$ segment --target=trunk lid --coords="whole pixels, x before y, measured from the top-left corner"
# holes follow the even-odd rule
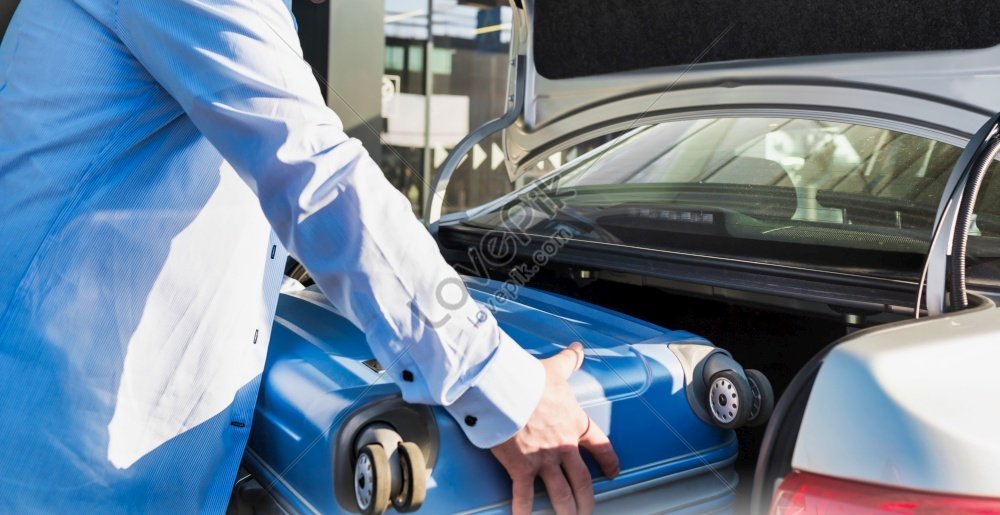
[[[563,2],[524,0],[513,16],[512,54],[523,60],[524,78],[519,85],[512,72],[509,86],[523,106],[518,119],[503,131],[508,171],[512,181],[551,153],[595,137],[658,121],[706,116],[790,113],[839,121],[864,117],[868,123],[909,132],[961,146],[989,116],[1000,110],[1000,33],[1000,4],[979,0],[946,6],[930,0],[873,3],[859,0],[836,2],[771,0],[750,3],[731,1],[716,2],[632,0]]]

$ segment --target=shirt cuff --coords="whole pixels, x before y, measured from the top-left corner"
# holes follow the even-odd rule
[[[525,425],[539,402],[545,386],[545,371],[539,360],[524,350],[507,335],[501,331],[500,342],[491,361],[480,374],[475,385],[467,389],[457,400],[445,407],[462,428],[470,441],[477,447],[485,449],[494,447],[509,439]]]

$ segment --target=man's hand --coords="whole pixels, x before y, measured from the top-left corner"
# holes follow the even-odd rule
[[[580,513],[589,515],[595,506],[593,486],[589,472],[580,454],[579,446],[586,448],[597,461],[605,475],[612,478],[619,473],[619,461],[606,435],[587,416],[577,402],[567,382],[570,375],[582,365],[584,356],[583,347],[578,343],[574,343],[558,354],[541,361],[546,372],[546,386],[538,405],[526,425],[507,441],[491,449],[492,453],[506,469],[513,482],[513,498],[512,507],[514,515],[529,514],[532,508],[535,477],[541,477],[555,511],[559,515]]]

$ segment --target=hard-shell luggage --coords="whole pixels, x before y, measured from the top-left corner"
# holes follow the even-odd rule
[[[287,512],[347,513],[414,510],[427,513],[508,512],[511,493],[510,479],[488,451],[471,446],[455,420],[442,408],[407,404],[373,358],[362,333],[338,315],[318,290],[309,289],[281,296],[244,465],[264,490],[256,502],[275,503]],[[502,283],[472,279],[468,283],[473,299],[493,306],[500,326],[527,350],[540,357],[550,356],[576,340],[586,347],[586,360],[569,381],[584,409],[608,435],[621,461],[621,474],[612,481],[603,476],[587,455],[600,511],[655,512],[672,511],[699,513],[729,510],[734,500],[737,478],[733,467],[738,446],[732,426],[766,420],[769,394],[754,371],[745,372],[725,352],[689,332],[669,330],[577,300],[525,287],[517,289],[517,299],[497,302]],[[549,505],[539,486],[534,508],[544,511]]]

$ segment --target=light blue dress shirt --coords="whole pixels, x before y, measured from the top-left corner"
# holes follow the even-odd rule
[[[302,60],[291,11],[281,0],[23,0],[0,47],[0,512],[222,512],[247,438],[287,249],[301,261],[336,307],[365,332],[373,351],[410,402],[444,404],[460,422],[475,416],[476,425],[462,424],[473,444],[487,448],[505,440],[527,421],[543,389],[542,366],[500,330],[492,316],[473,303],[402,195],[394,190],[357,141],[345,136],[340,120],[326,106],[309,68]]]

